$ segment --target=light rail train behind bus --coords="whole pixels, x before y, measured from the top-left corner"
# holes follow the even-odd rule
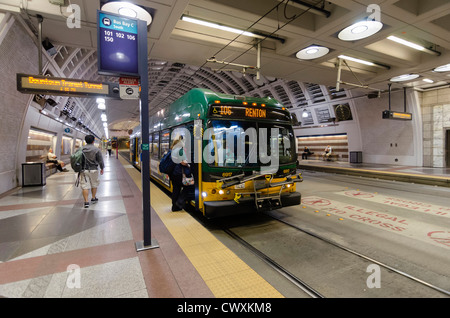
[[[195,197],[190,203],[207,218],[274,209],[301,204],[301,194],[296,191],[296,184],[302,181],[301,174],[297,174],[297,143],[293,131],[293,119],[288,110],[273,98],[257,98],[215,93],[207,89],[192,89],[172,104],[164,116],[152,118],[149,135],[150,169],[150,177],[171,192],[172,188],[169,176],[158,171],[161,157],[167,152],[174,138],[182,138],[184,142],[184,150],[187,156],[195,182]],[[130,137],[130,160],[136,167],[140,168],[141,138],[140,127],[136,127]]]

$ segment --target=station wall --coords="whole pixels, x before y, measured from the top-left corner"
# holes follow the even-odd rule
[[[41,107],[32,101],[33,95],[17,92],[16,79],[16,73],[38,74],[38,50],[32,34],[23,26],[21,21],[17,20],[9,14],[0,14],[0,112],[1,116],[0,135],[0,194],[4,193],[21,185],[22,173],[22,163],[26,162],[28,137],[30,129],[35,129],[54,134],[56,138],[56,145],[54,152],[59,158],[63,157],[61,151],[62,140],[64,136],[72,138],[72,149],[74,149],[76,139],[84,140],[84,133],[71,129],[69,133],[64,133],[65,126],[60,122],[43,115],[39,111]],[[43,53],[44,70],[48,61]]]
[[[366,94],[359,96],[351,96],[351,90],[347,99],[338,100],[340,104],[349,104],[353,119],[342,121],[337,120],[334,124],[328,123],[321,125],[313,125],[295,129],[296,136],[329,136],[341,134],[347,134],[348,142],[348,151],[362,151],[364,163],[411,165],[422,166],[422,121],[418,93],[407,89],[407,112],[413,113],[413,121],[405,121],[382,119],[382,111],[389,109],[389,97],[387,93],[381,94],[380,98],[368,99]],[[391,106],[392,110],[403,112],[404,106],[403,90],[391,93]],[[324,106],[319,104],[316,108]],[[333,107],[329,107],[332,112]]]
[[[23,124],[27,111],[30,100],[30,95],[21,94],[17,91],[16,84],[16,73],[37,73],[38,55],[37,46],[21,25],[11,15],[7,14],[1,17],[0,25],[2,25],[0,43],[0,109],[1,117],[0,134],[1,138],[0,147],[0,193],[3,193],[18,186],[18,173],[19,169],[17,164],[22,131]]]
[[[423,143],[424,147],[423,164],[426,167],[446,167],[445,149],[446,145],[445,135],[447,130],[450,130],[450,88],[443,88],[437,90],[427,91],[420,94],[421,107],[423,119]]]

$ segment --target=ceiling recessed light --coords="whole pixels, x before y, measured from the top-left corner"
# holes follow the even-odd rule
[[[296,57],[299,59],[306,60],[315,59],[323,56],[329,53],[329,49],[326,47],[314,45],[313,45],[303,49],[296,53]]]
[[[403,75],[397,76],[390,79],[390,81],[395,82],[407,81],[415,79],[419,77],[421,75],[415,74],[405,74]]]
[[[368,26],[366,25],[360,25],[355,27],[350,31],[354,34],[359,34],[364,32],[368,30]]]
[[[344,29],[338,34],[338,38],[344,41],[353,41],[362,39],[371,36],[380,31],[383,26],[382,22],[376,21],[360,21]]]
[[[121,15],[127,17],[132,18],[136,18],[140,20],[146,21],[147,25],[150,25],[152,21],[152,17],[148,11],[141,7],[137,5],[131,3],[119,1],[113,1],[104,4],[101,8],[102,11]]]
[[[433,70],[436,72],[446,72],[450,71],[450,64],[445,64],[447,65],[443,65],[438,67]]]
[[[429,83],[434,83],[434,81],[430,79],[426,78],[424,78],[423,81]]]
[[[306,54],[310,55],[315,54],[320,50],[317,48],[311,48],[307,50],[306,49]]]
[[[137,18],[137,12],[131,8],[127,7],[122,7],[118,9],[118,13],[123,16],[126,16],[132,18]]]

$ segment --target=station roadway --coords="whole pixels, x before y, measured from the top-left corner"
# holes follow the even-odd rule
[[[269,283],[274,289],[266,295],[270,297],[306,298],[311,297],[263,259],[259,258],[236,240],[235,236],[293,276],[319,292],[322,297],[365,297],[369,298],[390,297],[449,297],[450,281],[448,267],[450,260],[450,188],[379,179],[342,175],[324,172],[303,171],[304,181],[297,188],[302,194],[302,205],[293,207],[288,207],[262,214],[250,214],[212,220],[205,220],[196,212],[189,213],[204,229],[218,240],[236,257],[251,268],[251,272]],[[369,260],[351,254],[315,238],[307,232],[366,256]],[[175,229],[172,233],[180,244],[184,245],[182,235]],[[186,253],[192,253],[195,262],[197,252],[183,248]],[[226,261],[229,267],[237,266],[231,258]],[[372,267],[378,263],[387,265],[387,269],[383,267]],[[406,277],[393,272],[390,268],[413,278]],[[234,277],[221,277],[230,283]],[[289,226],[276,220],[279,219],[294,226]],[[295,227],[305,229],[307,233],[299,231]],[[416,281],[421,281],[433,287],[429,287]],[[170,230],[170,224],[162,218]],[[196,270],[204,270],[201,264]],[[183,220],[184,227],[189,221]],[[248,282],[253,279],[241,278]],[[198,234],[199,239],[206,234]],[[220,287],[222,282],[217,282]]]
[[[302,206],[284,208],[261,215],[221,220],[220,226],[228,228],[241,238],[275,261],[288,271],[306,282],[325,297],[366,297],[370,298],[387,297],[448,297],[450,288],[449,266],[450,262],[450,190],[446,188],[317,172],[303,171],[304,182],[297,186],[302,195]],[[269,275],[265,278],[287,297],[297,297],[288,283]],[[368,261],[328,243],[332,242],[368,257]],[[398,274],[389,269],[395,269],[415,279]],[[431,288],[416,281],[423,281],[437,289]],[[293,225],[293,227],[278,221],[271,216]],[[374,267],[378,262],[389,267]],[[294,227],[305,229],[307,233],[299,231]],[[317,240],[316,235],[326,240]]]

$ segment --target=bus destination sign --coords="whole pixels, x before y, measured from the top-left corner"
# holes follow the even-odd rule
[[[241,106],[219,105],[212,105],[210,109],[210,117],[221,118],[246,119],[266,119],[284,121],[289,121],[291,120],[288,112],[276,109],[267,108],[259,107]]]

